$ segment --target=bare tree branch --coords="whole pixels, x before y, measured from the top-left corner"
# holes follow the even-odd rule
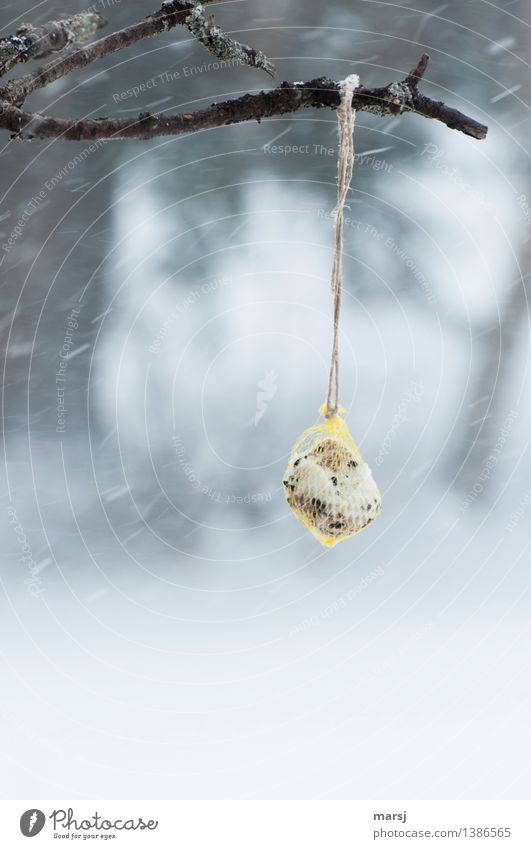
[[[429,61],[429,55],[425,53],[421,55],[421,56],[416,66],[409,72],[404,81],[407,86],[411,89],[417,89],[419,83],[428,67]]]
[[[142,21],[112,33],[87,46],[49,63],[33,72],[7,83],[0,90],[0,99],[21,107],[30,94],[75,71],[88,66],[99,59],[128,47],[141,40],[169,31],[179,25],[184,25],[213,53],[224,58],[237,58],[249,65],[266,71],[272,75],[273,67],[263,53],[233,40],[221,32],[212,20],[207,21],[202,7],[213,0],[203,0],[203,5],[190,0],[166,0],[159,10]]]
[[[73,140],[119,139],[150,139],[158,136],[177,135],[250,120],[260,121],[264,118],[295,112],[304,107],[325,107],[336,109],[340,102],[339,83],[325,78],[318,78],[305,83],[283,83],[278,88],[211,105],[206,109],[172,115],[168,114],[144,112],[133,118],[103,118],[78,120],[60,119],[26,112],[8,103],[0,101],[0,128],[8,129],[22,139],[35,138],[63,138]],[[356,90],[352,101],[354,109],[367,111],[383,116],[412,112],[440,121],[450,128],[458,130],[476,139],[484,139],[487,133],[487,127],[441,102],[432,100],[418,92],[418,69],[427,67],[428,57],[424,55],[415,69],[402,81],[391,83],[384,87],[370,89],[363,86]]]
[[[29,24],[22,24],[15,35],[0,40],[0,75],[4,74],[18,63],[27,61],[31,59],[43,58],[78,43],[85,41],[92,36],[97,29],[104,27],[107,23],[106,19],[97,12],[82,12],[71,17],[48,22],[40,26],[33,26]]]
[[[221,31],[214,21],[213,16],[206,18],[202,4],[191,3],[187,4],[192,7],[190,13],[185,19],[184,23],[192,34],[211,52],[222,60],[239,59],[250,66],[265,70],[269,75],[274,76],[274,66],[262,52],[233,40]]]
[[[0,90],[0,129],[7,129],[20,139],[43,138],[64,138],[73,140],[120,139],[148,139],[164,135],[176,135],[220,126],[295,112],[302,107],[326,107],[334,109],[339,105],[339,83],[323,77],[304,83],[285,83],[272,91],[247,94],[240,98],[212,105],[206,109],[173,115],[142,112],[135,118],[102,117],[95,119],[61,119],[23,111],[21,107],[28,95],[64,76],[150,36],[184,25],[199,41],[220,58],[238,58],[250,65],[273,73],[273,67],[265,55],[226,36],[204,12],[204,4],[191,0],[165,0],[159,10],[142,21],[117,31],[46,65],[34,72],[6,83]],[[441,102],[421,95],[417,88],[428,66],[429,57],[424,53],[417,64],[403,80],[380,88],[358,88],[353,96],[353,108],[382,115],[412,112],[441,121],[450,127],[478,139],[486,137],[487,127]],[[12,55],[13,37],[4,42],[7,62],[48,54],[52,50],[59,50],[90,34],[104,23],[99,15],[87,12],[62,21],[51,22],[38,29],[25,25],[23,30],[29,40],[23,50],[19,46]]]

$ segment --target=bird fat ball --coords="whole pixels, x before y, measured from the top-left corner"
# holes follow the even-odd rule
[[[331,547],[356,534],[372,522],[381,511],[381,496],[368,465],[364,461],[345,422],[339,414],[333,414],[324,423],[305,429],[292,449],[283,482],[287,503],[296,517],[323,545]],[[324,404],[320,411],[323,415],[326,411]]]

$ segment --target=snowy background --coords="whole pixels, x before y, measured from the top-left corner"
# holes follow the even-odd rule
[[[367,85],[400,78],[426,50],[432,58],[424,90],[490,125],[482,143],[415,116],[385,120],[360,112],[354,137],[358,156],[345,231],[345,292],[342,322],[342,396],[351,429],[383,492],[383,515],[360,536],[326,551],[289,514],[280,484],[290,447],[324,402],[331,337],[330,269],[333,239],[330,211],[335,202],[336,115],[325,109],[147,143],[14,142],[1,137],[1,334],[3,361],[4,475],[0,518],[2,714],[0,792],[7,798],[523,798],[531,794],[529,726],[531,457],[528,289],[531,243],[529,8],[520,0],[502,10],[483,0],[408,3],[231,0],[215,7],[218,22],[274,59],[278,81],[358,73]],[[214,58],[179,29],[123,52],[31,96],[27,107],[60,115],[133,115],[145,109],[180,111],[272,84],[252,68],[213,68]],[[25,20],[43,22],[83,4],[3,2],[0,23],[5,36]],[[114,29],[154,11],[157,3],[104,3]],[[58,413],[57,386],[64,386],[66,413]],[[20,235],[7,242],[24,215]],[[155,81],[138,95],[128,90]]]

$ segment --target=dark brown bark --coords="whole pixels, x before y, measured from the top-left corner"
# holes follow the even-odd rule
[[[294,112],[304,107],[323,107],[336,108],[339,103],[339,84],[324,77],[304,83],[284,83],[276,89],[215,104],[205,109],[173,115],[144,112],[133,118],[103,118],[79,120],[61,119],[28,113],[7,103],[0,103],[0,126],[26,138],[63,138],[72,140],[121,139],[147,139],[167,135],[178,135],[235,123],[265,118]],[[356,91],[353,100],[354,108],[380,114],[398,114],[409,111],[441,121],[450,127],[478,139],[486,137],[487,127],[452,108],[419,94],[415,86],[407,85],[406,78],[403,82],[393,83],[383,88],[367,89],[362,87]]]
[[[112,33],[87,46],[57,59],[18,79],[9,81],[4,87],[0,88],[0,99],[20,106],[30,94],[75,71],[81,69],[106,56],[115,53],[144,39],[169,31],[177,26],[186,24],[186,20],[194,8],[195,4],[186,0],[172,0],[163,3],[160,9],[142,21]],[[225,37],[226,42],[241,48],[241,52],[247,54],[248,63],[256,66],[256,56],[261,54],[244,45],[240,45]],[[203,0],[204,4],[213,0]]]
[[[334,109],[339,105],[339,82],[320,77],[305,83],[283,83],[280,87],[212,105],[202,110],[171,115],[142,112],[134,118],[103,117],[95,119],[61,119],[23,111],[21,107],[31,93],[74,71],[85,67],[102,57],[116,52],[143,39],[169,30],[178,25],[185,25],[199,41],[220,57],[239,56],[243,62],[270,72],[273,67],[262,53],[232,40],[221,32],[204,13],[203,8],[190,0],[166,0],[158,11],[142,21],[115,32],[87,46],[47,64],[35,72],[10,81],[0,88],[0,129],[9,130],[20,139],[44,138],[62,138],[72,140],[122,139],[148,139],[165,135],[178,135],[235,123],[292,113],[304,107],[326,107]],[[354,109],[369,111],[383,116],[411,112],[437,120],[476,139],[485,138],[487,127],[442,102],[433,100],[418,91],[418,86],[428,66],[429,57],[424,53],[415,67],[403,80],[377,88],[359,87],[353,96]]]

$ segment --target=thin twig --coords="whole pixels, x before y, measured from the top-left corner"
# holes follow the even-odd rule
[[[47,22],[40,26],[33,26],[29,24],[22,24],[14,35],[4,39],[0,39],[0,75],[4,74],[20,62],[25,62],[31,59],[43,58],[76,44],[86,41],[91,36],[100,28],[104,27],[107,23],[106,19],[97,12],[82,12],[71,17]]]
[[[419,83],[427,69],[429,62],[429,55],[423,52],[416,66],[409,72],[404,81],[411,89],[416,89]]]
[[[173,114],[143,112],[130,118],[62,119],[25,112],[9,103],[0,101],[0,127],[9,130],[20,138],[63,138],[73,140],[119,139],[151,139],[159,136],[178,135],[226,125],[276,116],[295,112],[304,107],[325,107],[336,109],[340,102],[339,83],[325,78],[319,78],[303,83],[283,83],[277,88],[214,104],[203,110]],[[437,120],[476,139],[484,139],[487,133],[487,127],[451,107],[420,94],[415,83],[409,82],[411,74],[403,80],[378,88],[366,88],[362,86],[355,91],[352,102],[353,108],[383,116],[411,112]]]
[[[237,59],[250,66],[265,70],[270,76],[274,76],[274,66],[262,52],[234,40],[225,34],[215,23],[213,16],[206,17],[202,4],[196,4],[191,2],[187,4],[191,7],[189,15],[185,19],[184,23],[195,38],[199,41],[212,53],[223,60]]]
[[[159,10],[142,21],[114,32],[88,45],[43,66],[34,72],[10,81],[0,89],[0,99],[21,107],[26,98],[35,91],[75,71],[88,66],[99,59],[128,47],[143,39],[167,32],[179,25],[187,26],[198,38],[197,30],[201,29],[198,16],[193,13],[202,11],[202,6],[188,0],[166,0]],[[262,53],[232,40],[211,23],[209,32],[203,28],[202,43],[218,57],[223,50],[226,56],[229,52],[247,64],[271,72],[273,67]],[[213,0],[203,0],[204,4]]]

